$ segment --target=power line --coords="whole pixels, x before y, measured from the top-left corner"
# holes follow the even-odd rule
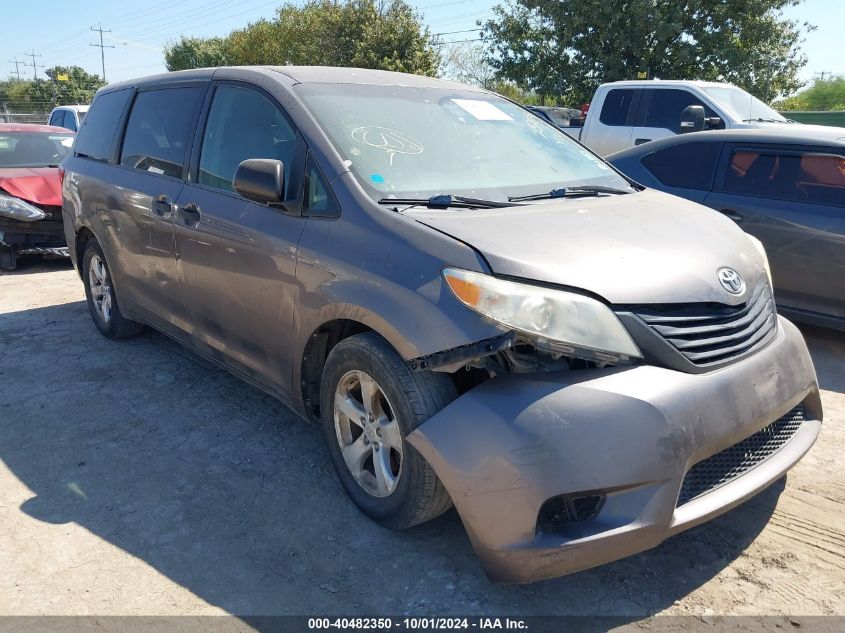
[[[90,27],[92,32],[99,32],[99,37],[100,41],[99,44],[93,43],[89,44],[92,46],[99,47],[101,51],[102,75],[103,81],[106,81],[105,67],[104,54],[104,48],[115,48],[114,45],[104,45],[103,40],[103,33],[105,32],[110,34],[111,30],[106,30],[102,29],[102,25],[100,23],[99,28]]]
[[[36,65],[35,57],[41,57],[41,54],[36,54],[33,48],[30,53],[25,53],[25,56],[28,56],[32,58],[32,66],[34,75],[34,79],[38,80],[37,79],[37,67],[43,67],[43,65]]]

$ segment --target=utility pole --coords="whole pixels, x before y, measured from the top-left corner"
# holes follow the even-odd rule
[[[37,67],[35,59],[37,57],[41,57],[41,54],[35,54],[34,49],[29,53],[24,54],[32,58],[33,77],[37,80]]]
[[[19,65],[25,62],[23,62],[19,60],[18,61],[16,56],[14,60],[9,60],[9,64],[10,63],[14,64],[16,68],[15,72],[18,80],[20,81],[21,78]]]
[[[100,22],[99,28],[90,27],[92,31],[99,32],[99,44],[95,43],[89,44],[92,46],[99,47],[101,50],[102,76],[104,83],[106,80],[105,69],[104,52],[104,48],[116,48],[112,45],[104,45],[103,40],[103,33],[106,32],[110,33],[112,30],[103,30]]]
[[[826,71],[820,71],[822,72],[815,73],[813,74],[820,77],[820,81],[824,82],[825,76],[826,75],[832,74]]]

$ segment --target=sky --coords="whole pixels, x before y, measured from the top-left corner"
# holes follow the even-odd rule
[[[44,78],[43,69],[58,65],[78,65],[90,72],[101,74],[101,49],[90,44],[99,42],[99,33],[90,29],[103,27],[103,44],[115,47],[104,49],[106,79],[111,82],[165,71],[162,47],[182,35],[203,36],[223,35],[260,18],[271,18],[282,0],[146,0],[141,3],[129,3],[124,0],[34,0],[22,1],[4,0],[1,14],[3,38],[0,42],[0,77],[15,76],[16,66],[12,60],[17,59],[21,77],[33,77],[33,51],[37,75]],[[845,13],[842,0],[807,0],[785,12],[791,18],[817,25],[817,30],[807,35],[803,48],[809,61],[800,76],[808,81],[823,72],[845,75],[845,57],[841,53],[841,35],[845,29]],[[446,42],[476,38],[476,20],[489,18],[498,0],[422,0],[409,2],[422,13],[425,23]]]

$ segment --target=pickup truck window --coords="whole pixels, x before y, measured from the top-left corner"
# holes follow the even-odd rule
[[[710,117],[718,116],[714,111],[693,94],[684,90],[674,89],[651,89],[649,93],[644,119],[642,127],[663,128],[678,132],[681,116],[685,108],[691,105],[700,105],[705,107],[705,116]]]
[[[702,141],[676,144],[648,154],[641,159],[643,166],[651,172],[659,182],[667,186],[681,188],[707,191],[711,189],[714,173],[721,151],[722,143]]]
[[[635,93],[634,89],[611,89],[608,93],[603,104],[599,119],[601,123],[611,126],[624,126],[628,124],[628,119]]]
[[[731,116],[740,121],[759,121],[788,122],[784,117],[767,105],[752,95],[741,89],[733,86],[704,87],[703,89],[711,98]]]

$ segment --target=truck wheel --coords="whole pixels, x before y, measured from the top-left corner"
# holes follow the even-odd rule
[[[446,375],[430,372],[412,372],[387,342],[375,333],[363,333],[344,339],[331,351],[325,364],[321,386],[321,419],[334,467],[343,486],[356,505],[369,517],[383,526],[398,529],[407,528],[438,516],[451,507],[451,499],[431,467],[405,439],[414,429],[457,397],[454,385]]]
[[[87,243],[83,256],[83,265],[82,269],[87,302],[90,313],[97,328],[106,337],[112,339],[119,339],[134,336],[144,331],[144,325],[128,319],[123,316],[119,308],[115,294],[112,280],[105,257],[98,243],[92,240]]]

